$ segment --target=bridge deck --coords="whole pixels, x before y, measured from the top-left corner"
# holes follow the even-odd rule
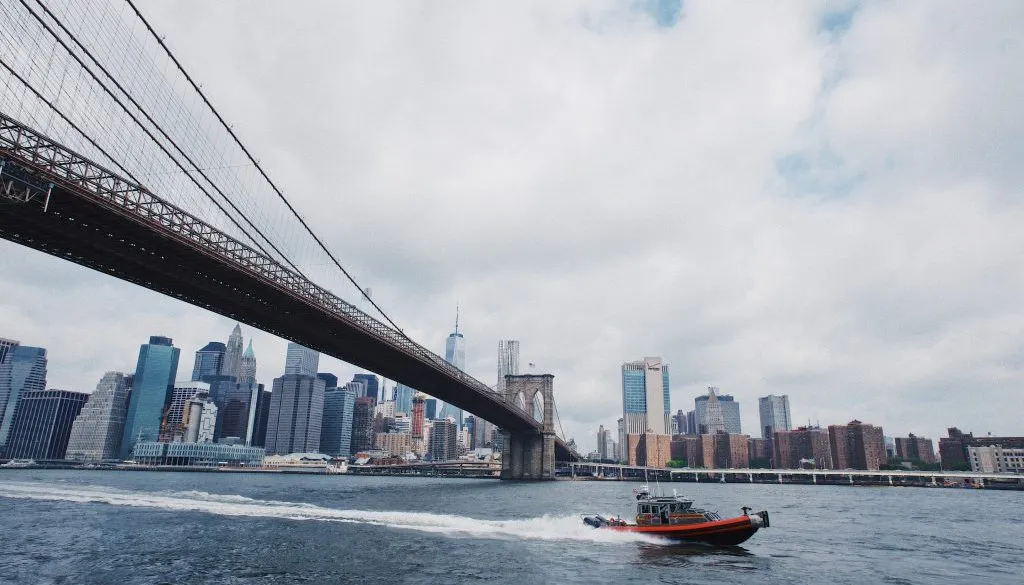
[[[529,414],[437,356],[306,279],[127,180],[9,118],[0,113],[0,159],[4,160],[0,185],[0,237],[122,279],[246,323],[413,387],[479,416],[506,430],[539,430],[540,426]],[[559,454],[568,459],[570,454],[563,441],[557,439]]]

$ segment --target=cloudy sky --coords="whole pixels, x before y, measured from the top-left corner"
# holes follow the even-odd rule
[[[493,384],[498,338],[520,339],[522,362],[555,375],[556,399],[566,433],[591,450],[597,425],[613,426],[621,413],[620,364],[656,355],[671,363],[672,409],[692,409],[694,396],[713,384],[740,400],[744,430],[757,437],[757,396],[788,393],[795,422],[833,424],[856,418],[883,426],[887,435],[942,436],[952,424],[977,433],[1022,434],[1024,406],[1024,197],[1024,81],[1021,3],[843,2],[730,3],[625,0],[600,2],[400,3],[142,2],[141,8],[290,198],[391,317],[418,341],[441,353],[460,305],[470,374]],[[0,335],[50,349],[50,386],[90,391],[106,369],[133,370],[139,344],[155,333],[170,336],[183,351],[179,378],[191,372],[192,352],[210,339],[227,339],[232,321],[6,242],[0,242]],[[284,341],[244,326],[245,338],[253,336],[262,381],[283,371]],[[321,368],[348,377],[355,369],[326,357]]]

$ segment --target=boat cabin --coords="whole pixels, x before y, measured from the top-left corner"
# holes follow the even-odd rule
[[[692,507],[693,501],[677,496],[651,496],[646,488],[641,488],[637,494],[637,512],[636,521],[638,526],[655,526],[682,525],[709,521],[706,511]]]

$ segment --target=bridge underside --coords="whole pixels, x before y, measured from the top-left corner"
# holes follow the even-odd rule
[[[484,418],[507,431],[540,433],[539,424],[527,420],[499,397],[467,390],[458,380],[439,371],[282,288],[274,287],[238,266],[227,263],[210,252],[160,230],[139,217],[109,204],[104,204],[60,186],[53,187],[44,211],[42,202],[0,201],[0,238],[62,258],[226,316],[306,346],[413,387]],[[560,460],[572,458],[569,451],[559,439],[556,446]],[[7,153],[0,151],[0,158],[8,158]]]

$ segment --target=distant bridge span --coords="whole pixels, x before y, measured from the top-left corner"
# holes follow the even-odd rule
[[[545,427],[522,408],[391,327],[384,324],[311,281],[124,178],[0,112],[0,238],[56,256],[223,315],[335,357],[427,393],[485,419],[514,434],[541,434]],[[561,438],[555,438],[555,457],[559,460],[579,459]]]

